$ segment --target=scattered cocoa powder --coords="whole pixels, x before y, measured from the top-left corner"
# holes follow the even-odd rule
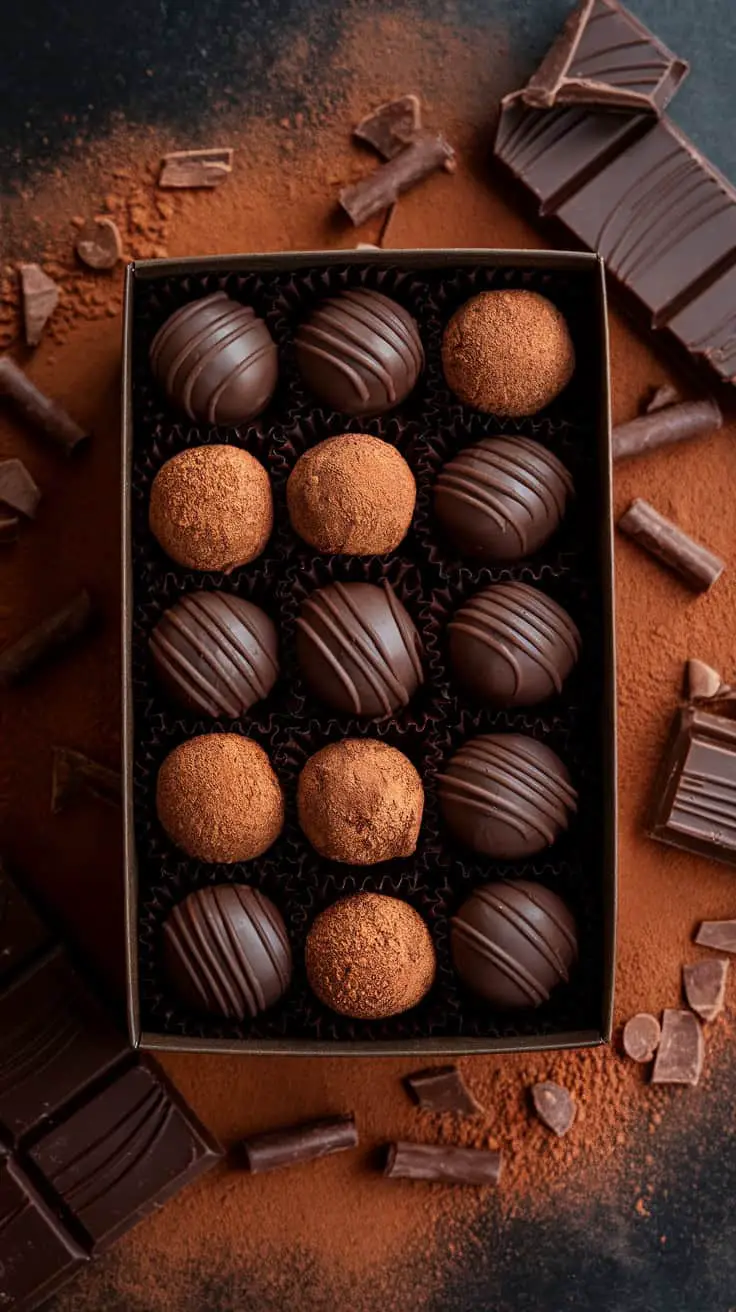
[[[411,855],[415,850],[424,808],[424,792],[420,776],[408,758],[397,749],[381,741],[364,739],[345,739],[328,745],[311,756],[301,771],[296,792],[299,822],[308,840],[320,855],[329,859],[363,866]]]
[[[406,536],[414,511],[416,492],[414,476],[402,455],[388,443],[366,434],[346,434],[323,441],[304,453],[296,463],[287,484],[287,499],[290,518],[296,532],[319,551],[353,555],[385,554],[394,550]]]

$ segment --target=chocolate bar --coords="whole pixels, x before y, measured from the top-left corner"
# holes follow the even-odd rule
[[[689,705],[677,712],[656,786],[654,809],[649,828],[650,836],[664,843],[736,866],[736,721]]]

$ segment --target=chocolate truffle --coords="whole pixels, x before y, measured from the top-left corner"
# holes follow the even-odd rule
[[[205,887],[191,894],[173,910],[164,924],[164,967],[172,987],[183,1003],[197,1013],[241,1021],[254,1018],[279,1000],[290,983],[292,966],[291,951],[282,916],[272,902],[259,891],[247,886],[226,884]]]
[[[265,407],[273,394],[277,380],[277,350],[265,322],[257,316],[252,308],[232,299],[223,290],[183,306],[172,314],[156,334],[150,348],[150,362],[153,373],[173,404],[192,420],[217,425],[246,423],[256,417]]]
[[[460,685],[478,700],[498,708],[534,705],[561,691],[563,683],[578,659],[580,648],[580,634],[567,612],[539,589],[520,582],[507,582],[490,586],[476,593],[455,615],[448,627],[451,663]]]
[[[216,444],[185,449],[167,461],[156,475],[151,490],[148,521],[152,532],[165,552],[176,562],[191,569],[228,572],[255,559],[264,549],[273,527],[273,505],[269,478],[263,466],[245,450],[234,446]]]
[[[484,439],[465,449],[445,464],[436,482],[434,493],[435,514],[444,535],[461,555],[487,563],[519,560],[536,552],[555,532],[565,512],[567,500],[574,490],[571,477],[562,463],[541,444],[523,437],[496,436]]]
[[[576,810],[577,795],[564,764],[548,746],[528,736],[519,734],[490,734],[466,741],[450,760],[438,778],[440,808],[445,821],[458,840],[475,851],[496,859],[513,860],[528,857],[550,846],[568,826],[570,814]]]
[[[402,752],[380,741],[364,739],[345,739],[320,749],[305,763],[298,780],[297,801],[299,822],[306,837],[318,853],[326,859],[357,865],[370,865],[396,858],[408,857],[415,851],[423,813],[424,793],[420,777],[413,765]]]
[[[424,354],[416,322],[402,306],[380,293],[365,289],[351,289],[320,303],[308,320],[299,327],[295,338],[298,364],[306,385],[324,403],[335,410],[356,416],[370,416],[382,413],[401,403],[414,387],[424,364]]]
[[[205,862],[230,863],[251,860],[269,848],[281,832],[284,820],[284,801],[279,783],[265,751],[254,741],[236,734],[206,734],[185,741],[167,756],[160,768],[157,781],[156,804],[159,820],[172,842],[189,856]]]
[[[331,905],[317,917],[308,935],[306,946],[306,969],[310,986],[320,1000],[334,1011],[355,1019],[377,1020],[401,1013],[418,1004],[429,990],[434,980],[436,965],[433,943],[425,922],[408,903],[385,895],[362,892]]]
[[[244,599],[222,592],[200,592],[186,594],[162,616],[150,639],[150,650],[155,671],[161,685],[176,702],[191,710],[213,717],[222,716],[234,719],[247,712],[254,703],[268,696],[279,674],[277,630],[271,620],[259,607]]]
[[[313,693],[335,710],[359,716],[386,717],[407,704],[423,681],[421,641],[412,620],[385,579],[379,586],[363,582],[335,583],[313,592],[303,603],[297,623],[296,649],[298,660],[306,681]]]
[[[462,905],[451,921],[451,950],[455,968],[466,986],[492,1006],[500,1008],[535,1007],[547,1001],[553,988],[569,979],[569,972],[578,955],[575,920],[565,904],[554,892],[533,881],[495,882],[478,887]]]
[[[530,290],[507,290],[481,293],[462,305],[446,326],[442,346],[442,362],[447,383],[462,402],[484,412],[518,417],[532,415],[551,403],[570,381],[575,367],[575,352],[566,322],[559,310],[546,298]]]
[[[410,468],[396,448],[377,438],[364,434],[344,434],[323,441],[303,454],[298,460],[287,482],[287,503],[292,526],[298,535],[319,552],[352,555],[385,554],[395,549],[405,537],[411,523],[416,497],[416,485]]]

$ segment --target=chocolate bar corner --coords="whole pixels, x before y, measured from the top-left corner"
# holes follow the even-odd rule
[[[655,801],[649,828],[650,837],[672,846],[736,866],[736,721],[689,705],[678,712],[674,721],[655,789]]]

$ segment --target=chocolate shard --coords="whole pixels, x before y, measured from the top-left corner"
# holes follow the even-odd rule
[[[6,398],[24,419],[68,455],[89,440],[89,434],[69,416],[63,407],[40,391],[8,355],[0,356],[0,398]]]
[[[691,1009],[707,1023],[713,1020],[723,1011],[729,963],[724,959],[711,959],[683,965],[683,984],[686,1000]]]
[[[501,1175],[502,1161],[500,1152],[441,1145],[396,1142],[389,1145],[384,1173],[387,1178],[440,1183],[483,1186],[498,1184]]]
[[[75,750],[56,746],[53,748],[52,769],[52,787],[51,810],[55,813],[62,811],[65,806],[86,794],[112,804],[120,804],[122,791],[122,780],[119,772],[104,766]]]
[[[695,944],[730,953],[736,953],[736,920],[722,920],[720,921],[705,921],[701,923],[694,939]]]
[[[689,701],[712,700],[716,698],[730,698],[732,691],[730,685],[725,684],[720,675],[716,670],[696,658],[691,658],[685,663],[684,694]]]
[[[59,286],[36,264],[29,263],[19,265],[25,338],[27,345],[36,346],[40,340],[45,326],[57,306],[60,295]]]
[[[736,721],[696,706],[685,706],[676,713],[655,786],[649,833],[655,840],[736,866]],[[726,925],[732,922],[704,922]],[[736,932],[732,950],[736,951]],[[708,946],[721,947],[719,941]]]
[[[41,496],[41,492],[26,467],[20,459],[12,458],[0,462],[0,503],[14,511],[18,512],[29,518],[34,518]]]
[[[15,882],[8,875],[0,860],[0,982],[5,983],[10,976],[29,964],[51,945],[52,939],[51,933],[22,893]]]
[[[612,455],[614,460],[640,455],[661,447],[682,442],[716,430],[722,426],[722,413],[716,401],[710,397],[700,401],[680,403],[657,408],[627,423],[614,427],[612,434]]]
[[[117,226],[111,218],[104,216],[88,220],[78,233],[75,244],[76,254],[82,263],[95,270],[111,270],[122,257],[122,243],[120,233]]]
[[[688,587],[697,592],[707,591],[719,578],[725,568],[725,562],[692,538],[643,499],[637,497],[618,521],[618,528],[646,551],[675,572]]]
[[[534,1084],[531,1089],[531,1097],[535,1112],[542,1123],[559,1137],[566,1135],[572,1126],[576,1116],[577,1104],[567,1089],[553,1082],[547,1081]]]
[[[449,1112],[461,1115],[470,1115],[480,1112],[482,1108],[467,1087],[459,1070],[452,1065],[421,1070],[404,1078],[404,1083],[411,1097],[422,1110],[440,1114]]]
[[[442,135],[422,129],[417,132],[412,141],[388,162],[380,166],[357,183],[342,189],[338,201],[355,226],[359,226],[372,216],[395,203],[403,193],[438,169],[445,168],[452,172],[455,166],[455,153]]]
[[[4,515],[0,514],[0,545],[9,545],[17,541],[19,536],[20,520],[18,516],[12,515]]]
[[[678,389],[669,383],[665,383],[652,390],[643,408],[644,413],[649,414],[673,405],[682,403],[683,399]]]
[[[627,1021],[624,1027],[622,1039],[624,1051],[628,1057],[638,1063],[646,1063],[652,1060],[659,1045],[661,1037],[661,1026],[656,1017],[648,1013],[638,1013]]]
[[[360,141],[373,147],[384,160],[391,160],[408,144],[421,127],[421,105],[418,97],[413,94],[407,94],[383,104],[359,121],[353,130],[353,136]]]
[[[37,1307],[51,1297],[88,1259],[88,1255],[41,1196],[20,1165],[11,1159],[1,1159],[0,1164],[0,1271],[3,1277],[0,1292],[0,1305],[19,1312]]]
[[[33,672],[42,662],[61,651],[88,630],[93,618],[92,602],[88,592],[82,591],[63,607],[49,616],[34,628],[0,652],[0,687],[5,687],[21,680]]]
[[[233,148],[208,148],[167,153],[162,159],[158,187],[170,189],[213,188],[220,185],[232,171],[234,152]]]
[[[244,1157],[247,1167],[252,1174],[260,1174],[283,1167],[302,1164],[341,1151],[354,1148],[358,1143],[358,1136],[353,1115],[321,1119],[294,1126],[262,1133],[244,1139],[236,1150],[236,1155]]]
[[[704,1057],[704,1038],[701,1024],[692,1011],[676,1009],[666,1009],[663,1013],[661,1037],[651,1078],[653,1084],[671,1084],[696,1085],[700,1079]]]

